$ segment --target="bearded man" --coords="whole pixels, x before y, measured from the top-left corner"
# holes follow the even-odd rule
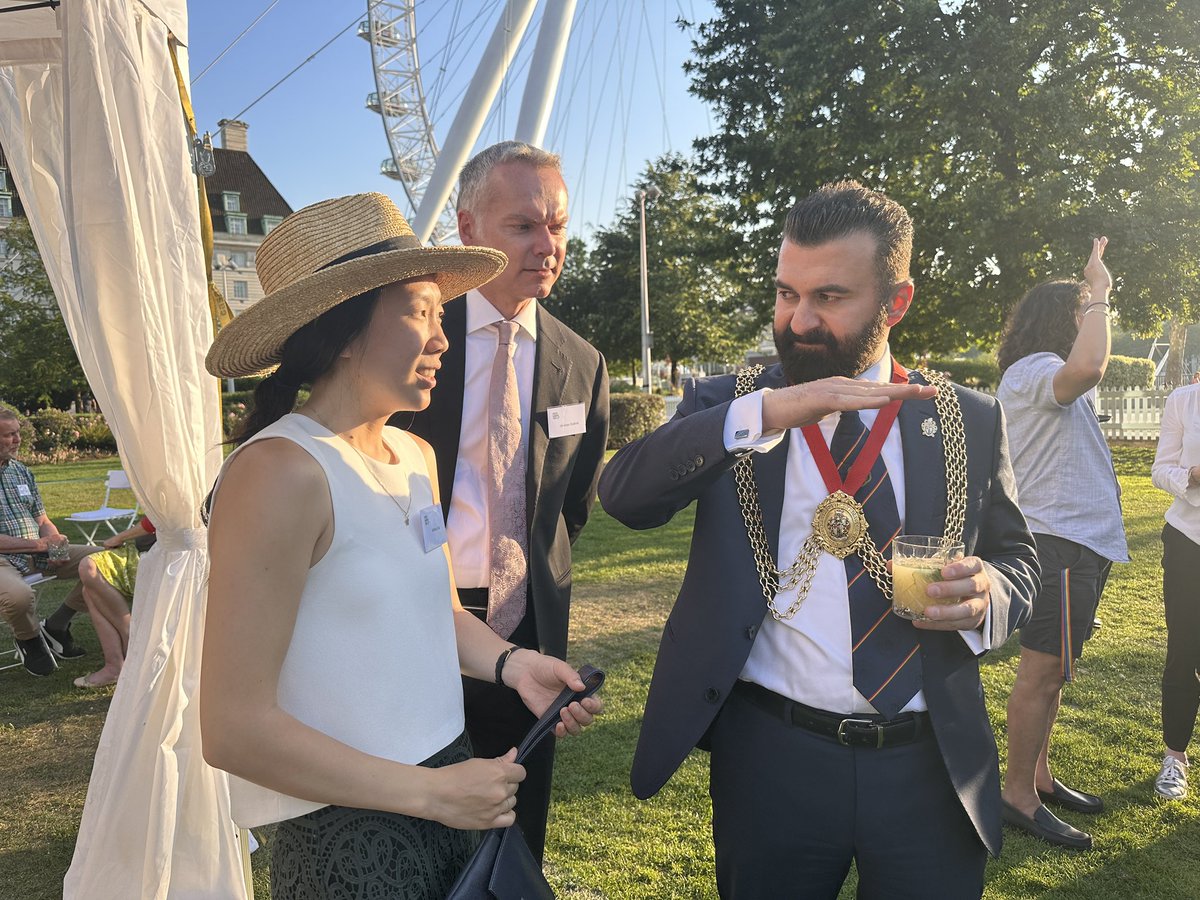
[[[998,854],[1001,841],[998,759],[978,673],[978,657],[1003,643],[1028,617],[1039,575],[1032,539],[1018,507],[1001,411],[993,399],[952,385],[939,375],[907,371],[892,359],[887,338],[912,304],[912,221],[901,205],[852,181],[825,186],[790,210],[778,259],[774,330],[781,363],[762,372],[692,380],[673,420],[618,452],[605,469],[598,490],[606,511],[631,528],[656,528],[695,500],[695,528],[686,576],[662,637],[632,772],[633,791],[644,799],[658,791],[694,746],[709,750],[717,883],[722,898],[834,898],[855,861],[859,898],[979,898],[987,853]],[[927,618],[911,622],[890,613],[888,565],[892,539],[903,533],[961,540],[966,554],[942,568],[940,582],[929,585]]]

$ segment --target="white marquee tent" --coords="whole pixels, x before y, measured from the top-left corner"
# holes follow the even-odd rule
[[[0,139],[83,369],[108,419],[140,502],[158,528],[159,540],[139,571],[127,667],[116,691],[98,748],[73,861],[64,883],[65,898],[243,898],[247,893],[236,831],[230,818],[225,777],[203,763],[198,732],[197,693],[208,554],[198,510],[221,462],[217,384],[202,368],[211,333],[196,186],[167,36],[175,35],[186,75],[187,12],[184,0],[69,0],[56,9],[33,0],[0,0]]]

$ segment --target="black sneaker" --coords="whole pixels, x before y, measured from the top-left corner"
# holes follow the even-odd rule
[[[53,629],[47,626],[45,620],[42,620],[41,625],[48,646],[51,652],[60,659],[72,659],[84,656],[86,651],[75,643],[72,637],[69,624],[62,630]]]
[[[24,668],[34,676],[47,676],[53,673],[58,667],[56,662],[41,634],[31,639],[23,640],[15,639],[17,653]]]

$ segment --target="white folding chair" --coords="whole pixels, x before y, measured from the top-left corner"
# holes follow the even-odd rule
[[[114,508],[109,505],[112,490],[131,490],[131,485],[128,477],[122,469],[108,471],[105,486],[104,501],[99,509],[77,512],[66,517],[80,532],[87,544],[93,544],[97,532],[103,526],[107,526],[113,536],[131,526],[138,513],[138,507],[136,499],[134,508]],[[120,523],[121,528],[115,527],[114,522]]]
[[[24,582],[35,590],[35,609],[37,600],[36,595],[38,588],[56,579],[57,576],[35,572],[23,577]],[[0,656],[11,656],[17,661],[0,666],[0,671],[21,667],[22,663],[21,654],[16,645],[15,635],[10,632],[10,636],[12,640],[12,650],[3,652]]]

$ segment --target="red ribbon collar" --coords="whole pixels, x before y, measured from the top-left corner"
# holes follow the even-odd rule
[[[902,401],[896,400],[879,410],[866,442],[843,482],[830,450],[818,425],[812,424],[801,429],[820,472],[826,487],[830,494],[840,491],[853,497],[865,482],[874,463],[880,454],[887,435],[898,414]],[[893,359],[892,383],[903,383],[908,381],[908,372]]]

